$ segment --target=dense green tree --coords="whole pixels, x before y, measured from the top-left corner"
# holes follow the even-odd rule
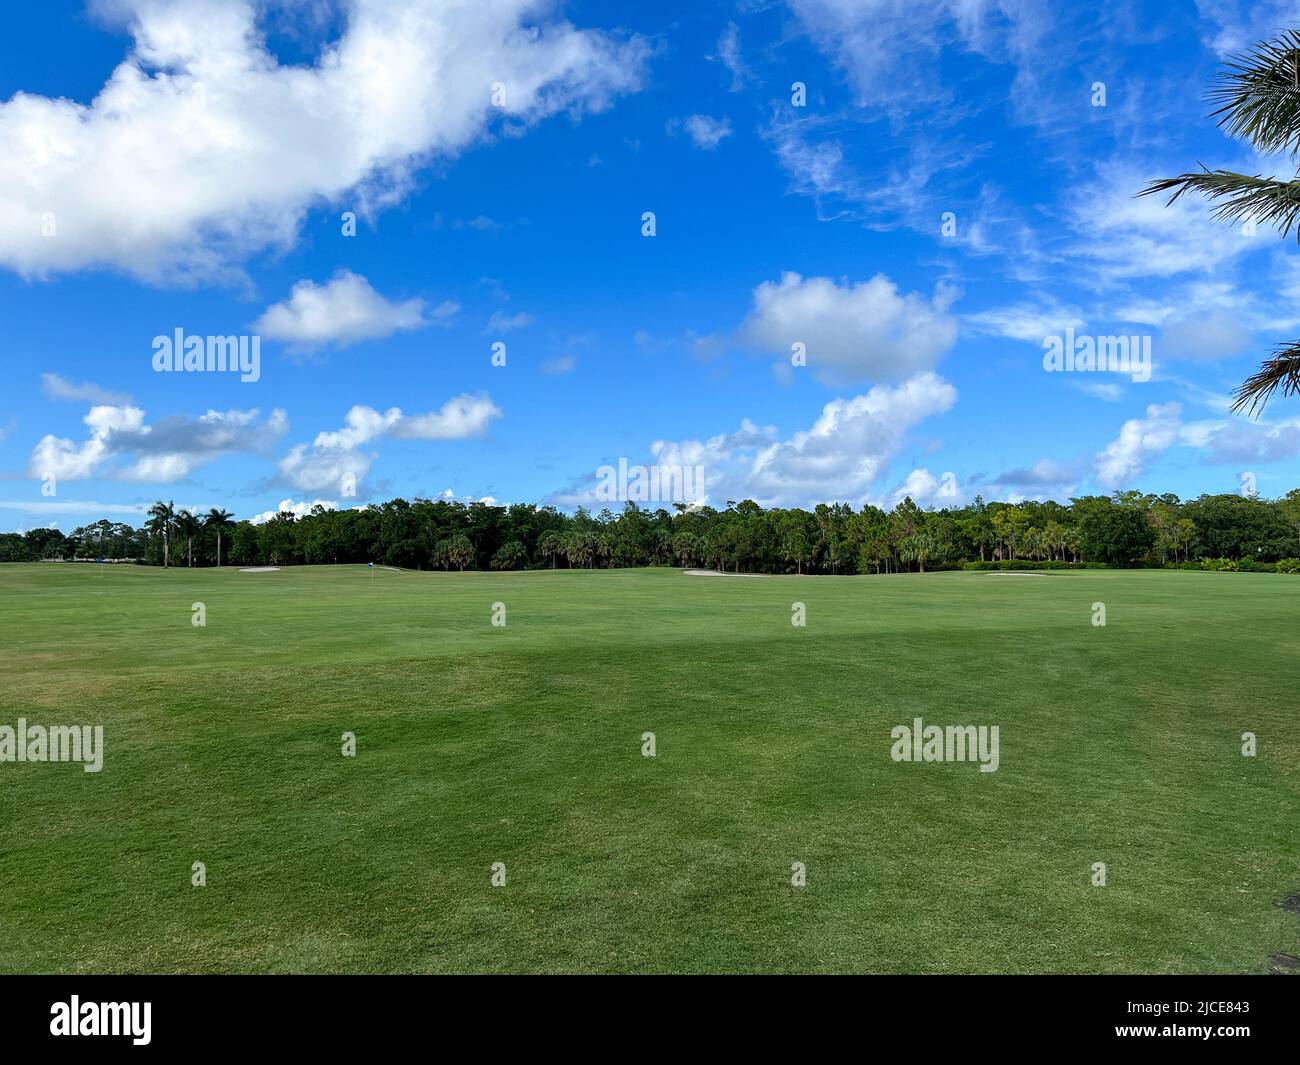
[[[381,562],[407,568],[469,569],[551,567],[709,566],[726,571],[805,574],[884,573],[986,563],[1185,564],[1203,558],[1258,563],[1300,557],[1300,489],[1276,501],[1232,494],[1203,496],[1184,503],[1175,495],[1125,492],[1070,501],[974,502],[968,506],[926,510],[904,497],[889,513],[869,503],[856,512],[844,502],[803,508],[765,509],[752,499],[731,503],[726,510],[683,504],[651,511],[633,502],[595,516],[581,507],[570,517],[550,507],[459,502],[445,499],[400,499],[339,511],[318,505],[302,518],[283,512],[262,523],[232,522],[228,511],[213,511],[196,530],[169,502],[154,505],[142,530],[104,520],[88,523],[67,536],[51,528],[0,538],[0,560],[129,558],[169,566],[171,541],[184,537],[188,565]]]

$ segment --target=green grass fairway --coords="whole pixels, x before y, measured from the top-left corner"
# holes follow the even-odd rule
[[[666,570],[438,574],[321,567],[266,573],[77,565],[2,565],[0,573],[0,724],[103,724],[105,768],[95,775],[74,764],[0,764],[0,970],[31,972],[817,971],[1267,973],[1274,954],[1300,955],[1300,917],[1275,904],[1300,888],[1300,578],[1263,574],[1092,571],[1021,577],[960,573],[879,577],[699,577]],[[919,716],[931,724],[999,725],[1001,768],[892,762],[890,730]],[[1107,863],[1107,887],[1090,886],[1092,863]],[[806,603],[807,627],[791,626],[792,602]],[[806,863],[807,887],[791,886],[792,862]],[[340,755],[344,731],[357,734],[357,757]],[[1258,734],[1258,757],[1241,755],[1245,731]],[[193,862],[206,863],[207,887],[191,887]],[[492,863],[507,864],[506,887],[490,884]],[[506,628],[490,625],[493,603],[507,605]],[[657,758],[640,753],[645,731],[656,733]],[[191,625],[193,603],[206,604],[207,627]],[[1090,624],[1096,601],[1106,603],[1107,627]]]

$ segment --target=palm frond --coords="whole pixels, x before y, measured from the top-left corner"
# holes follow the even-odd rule
[[[1229,135],[1246,139],[1265,152],[1286,151],[1300,154],[1300,30],[1290,29],[1229,59],[1218,76],[1220,84],[1207,95],[1221,105],[1210,114]]]
[[[1237,390],[1232,408],[1233,413],[1246,412],[1253,415],[1258,411],[1262,413],[1267,402],[1280,387],[1284,396],[1300,393],[1300,342],[1295,342],[1284,347],[1278,348],[1256,373],[1246,380]]]
[[[1281,181],[1256,175],[1244,175],[1229,171],[1204,169],[1200,172],[1187,173],[1171,178],[1152,181],[1138,195],[1171,192],[1167,205],[1171,204],[1187,192],[1200,192],[1216,204],[1212,214],[1221,221],[1252,221],[1276,226],[1284,236],[1297,227],[1297,240],[1300,236],[1297,220],[1300,215],[1300,180]]]

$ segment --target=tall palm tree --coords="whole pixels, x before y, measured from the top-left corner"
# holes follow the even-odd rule
[[[217,567],[221,568],[221,555],[222,533],[223,529],[233,527],[232,514],[222,509],[212,508],[204,518],[204,524],[206,528],[215,529],[217,537]]]
[[[199,520],[188,510],[183,509],[176,515],[176,524],[180,535],[186,537],[187,551],[187,567],[192,567],[192,544],[193,538],[200,529]]]
[[[164,503],[158,500],[148,511],[151,519],[147,524],[154,533],[162,535],[164,546],[164,568],[169,567],[169,545],[170,531],[175,526],[176,516],[173,502]]]
[[[1219,106],[1210,114],[1229,135],[1247,140],[1263,153],[1287,151],[1294,158],[1300,154],[1300,30],[1288,30],[1228,60],[1209,98]],[[1213,216],[1222,221],[1269,224],[1288,237],[1294,227],[1300,242],[1300,174],[1287,180],[1206,168],[1151,182],[1140,194],[1170,193],[1170,204],[1189,191],[1205,195],[1214,205]],[[1261,412],[1271,396],[1281,387],[1283,397],[1300,392],[1300,340],[1277,347],[1260,368],[1237,389],[1232,411]]]

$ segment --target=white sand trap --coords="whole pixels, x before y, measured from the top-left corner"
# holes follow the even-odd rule
[[[692,569],[687,569],[683,571],[686,575],[717,577],[740,577],[759,578],[765,576],[761,574],[738,573],[730,573],[714,570]]]
[[[983,574],[985,576],[1014,577],[1046,577],[1047,573],[1028,571],[990,571]]]
[[[401,568],[382,565],[373,567],[376,569],[380,569],[392,572],[402,572]]]
[[[279,572],[279,567],[248,567],[246,568],[241,568],[238,572],[245,573],[260,573]]]

